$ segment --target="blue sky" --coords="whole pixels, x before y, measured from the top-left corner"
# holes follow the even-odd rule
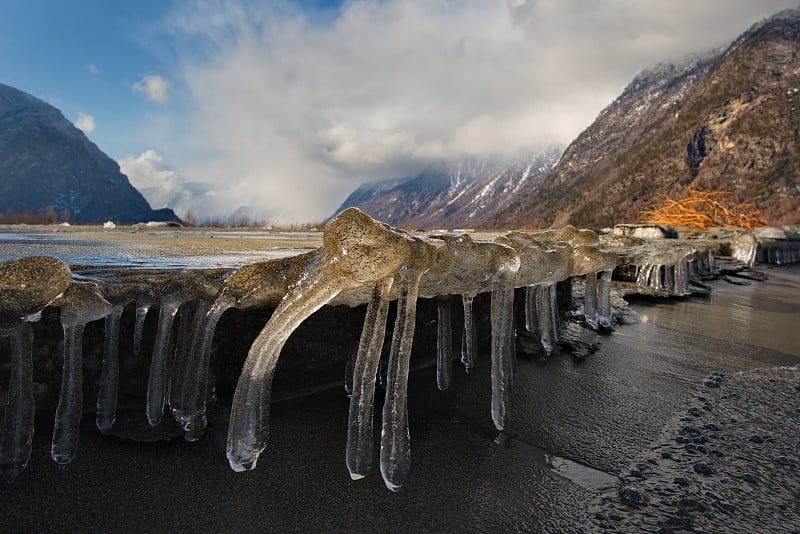
[[[432,161],[451,158],[526,155],[550,143],[567,144],[578,135],[641,69],[727,44],[756,21],[795,4],[798,0],[636,0],[352,0],[347,2],[266,0],[140,0],[136,1],[0,0],[0,81],[53,103],[121,167],[154,206],[219,216],[244,207],[257,216],[289,222],[324,219],[360,182],[403,176]]]

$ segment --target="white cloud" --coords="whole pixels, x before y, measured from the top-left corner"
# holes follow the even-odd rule
[[[179,66],[174,77],[192,98],[188,114],[163,114],[150,132],[174,152],[203,151],[205,158],[185,171],[195,179],[219,184],[216,204],[224,211],[247,205],[288,220],[312,220],[327,216],[359,182],[402,175],[430,159],[519,153],[545,143],[568,143],[581,132],[642,68],[728,43],[753,23],[785,7],[792,7],[797,0],[671,0],[457,0],[353,0],[320,18],[288,2],[186,0],[165,21]]]
[[[167,103],[169,90],[171,83],[166,79],[159,75],[146,75],[139,81],[132,85],[132,89],[136,92],[144,94],[149,99],[155,102],[163,105]]]
[[[95,121],[93,116],[80,112],[78,118],[74,121],[74,125],[88,135],[94,131],[96,127]]]
[[[151,206],[156,209],[165,208],[172,208],[178,216],[185,216],[187,209],[192,209],[196,217],[201,221],[208,218],[223,217],[229,213],[217,210],[215,198],[217,193],[213,186],[207,184],[186,182],[186,177],[171,169],[158,152],[149,148],[138,156],[130,155],[123,159],[118,161],[122,173],[126,175],[133,186],[140,191]]]
[[[87,65],[87,68],[90,73],[95,75],[99,73],[99,70],[97,66],[91,63]]]

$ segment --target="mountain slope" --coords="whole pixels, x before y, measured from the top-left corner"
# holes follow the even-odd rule
[[[115,161],[108,157],[54,107],[28,94],[6,85],[0,84],[0,214],[39,212],[50,206],[57,212],[68,212],[70,222],[97,223],[109,220],[125,223],[178,220],[172,210],[152,210],[142,195],[132,186]]]
[[[390,224],[414,228],[452,228],[481,226],[485,224],[486,216],[507,205],[523,187],[529,186],[554,165],[560,153],[560,148],[552,147],[535,156],[517,160],[469,160],[441,163],[429,167],[417,175],[401,179],[362,185],[347,198],[337,212],[349,207],[358,207],[373,216]]]
[[[558,164],[546,176],[525,188],[508,206],[493,211],[486,224],[495,227],[541,227],[571,223],[581,226],[596,227],[637,220],[641,209],[666,196],[681,196],[689,187],[730,190],[755,203],[769,223],[778,225],[800,223],[800,70],[800,11],[790,9],[752,27],[723,52],[694,59],[682,65],[663,65],[638,75],[612,104],[568,147]]]

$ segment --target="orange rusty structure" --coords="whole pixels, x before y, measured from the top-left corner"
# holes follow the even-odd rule
[[[745,229],[752,229],[768,225],[766,221],[760,217],[760,212],[755,207],[753,203],[739,201],[733,193],[725,191],[703,191],[696,189],[688,189],[686,196],[678,199],[666,199],[651,207],[644,209],[641,213],[642,222],[653,224],[662,224],[680,227],[692,227],[702,229],[721,226],[733,226]]]

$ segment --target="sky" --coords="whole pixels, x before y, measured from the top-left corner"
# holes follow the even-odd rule
[[[27,92],[55,106],[115,161],[155,209],[170,204],[181,217],[190,208],[195,218],[223,217],[235,211],[278,223],[313,222],[325,219],[361,183],[410,175],[434,161],[463,158],[523,157],[551,144],[567,145],[608,105],[640,70],[726,45],[753,24],[781,10],[799,7],[796,0],[123,0],[0,0],[0,82]]]

